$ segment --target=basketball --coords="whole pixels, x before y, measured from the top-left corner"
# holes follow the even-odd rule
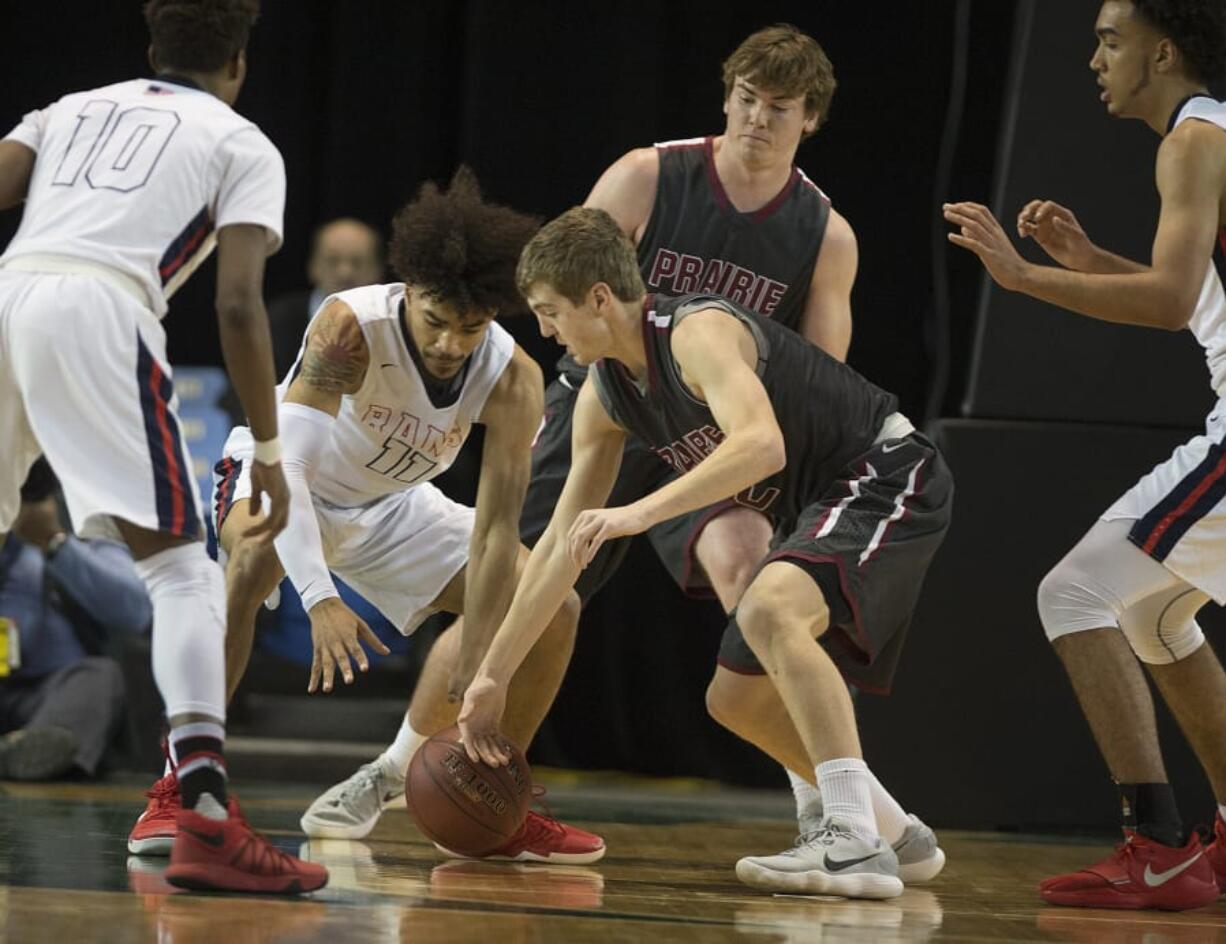
[[[532,796],[530,771],[522,751],[507,742],[513,758],[506,767],[493,767],[470,760],[460,741],[458,728],[454,726],[429,739],[415,754],[407,770],[405,795],[408,809],[421,832],[448,851],[465,856],[481,856],[498,848],[518,832],[527,816]]]

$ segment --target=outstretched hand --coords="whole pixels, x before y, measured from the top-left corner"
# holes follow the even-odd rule
[[[326,693],[332,690],[335,672],[339,671],[346,684],[351,684],[355,678],[351,659],[363,673],[369,669],[369,661],[361,642],[383,656],[391,652],[369,626],[338,598],[328,598],[312,607],[309,614],[314,654],[307,692],[313,693],[320,688]]]
[[[1020,290],[1029,264],[1019,254],[1002,227],[988,208],[972,201],[944,205],[943,214],[946,220],[958,227],[957,231],[948,233],[949,241],[976,254],[995,281],[1007,290]]]
[[[1019,213],[1017,227],[1018,237],[1034,239],[1054,261],[1067,268],[1087,272],[1090,260],[1097,248],[1089,239],[1072,211],[1052,201],[1035,199],[1028,202]]]

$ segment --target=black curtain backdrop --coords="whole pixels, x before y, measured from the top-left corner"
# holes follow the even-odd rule
[[[285,248],[269,262],[268,296],[302,286],[311,229],[336,215],[357,215],[382,229],[424,180],[446,181],[461,161],[472,165],[491,198],[548,217],[582,201],[603,168],[633,146],[722,131],[720,62],[750,31],[774,22],[790,21],[817,37],[833,61],[839,86],[827,125],[799,151],[798,162],[854,226],[861,246],[851,361],[862,373],[900,394],[905,411],[922,418],[935,355],[952,358],[947,409],[961,401],[979,278],[977,262],[952,253],[951,351],[931,351],[933,217],[939,197],[988,199],[1015,4],[1012,0],[971,0],[966,106],[948,195],[932,192],[950,81],[956,0],[919,4],[857,4],[842,2],[616,2],[604,4],[267,0],[249,49],[250,73],[238,109],[260,125],[285,155],[289,186]],[[701,700],[724,621],[716,605],[685,602],[648,551],[641,551],[586,613],[574,663],[540,745],[548,760],[659,773],[703,773],[751,783],[781,783],[780,771],[707,721]],[[4,4],[0,9],[7,44],[0,84],[0,125],[11,127],[24,111],[50,102],[65,92],[146,74],[146,37],[139,2]],[[220,363],[212,306],[213,270],[207,266],[174,298],[167,323],[172,361],[188,364]],[[507,325],[551,373],[557,349],[539,339],[530,318]],[[0,242],[15,229],[17,213],[0,217]],[[1085,57],[1091,53],[1093,9],[1086,7]]]
[[[930,242],[933,176],[948,92],[955,2],[868,6],[841,2],[628,2],[599,5],[545,3],[266,0],[249,48],[250,74],[237,108],[262,127],[285,156],[289,188],[284,249],[268,263],[269,296],[301,286],[312,227],[338,215],[357,215],[385,231],[392,215],[426,179],[445,181],[461,161],[472,165],[490,196],[547,218],[582,200],[602,170],[631,146],[722,131],[720,63],[744,36],[769,22],[790,21],[817,37],[831,57],[839,83],[828,125],[802,146],[798,161],[854,226],[861,247],[852,360],[861,371],[900,394],[908,411],[921,415],[932,355],[924,340],[931,302]],[[0,15],[9,43],[0,84],[0,124],[10,128],[25,110],[44,105],[65,92],[146,74],[146,36],[139,2],[4,4]],[[1014,4],[1005,0],[975,0],[972,4],[969,92],[952,192],[974,196],[988,193]],[[173,299],[168,324],[172,360],[192,364],[220,362],[212,315],[212,270],[206,267]],[[954,307],[954,389],[947,402],[957,403],[969,335],[974,270],[955,260],[968,285]],[[512,327],[533,353],[552,363],[554,352],[527,322]],[[0,220],[0,238],[6,240],[17,220],[14,212]]]

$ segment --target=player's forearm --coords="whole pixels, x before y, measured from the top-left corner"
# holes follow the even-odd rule
[[[1089,317],[1108,322],[1177,330],[1186,326],[1194,310],[1201,286],[1197,283],[1191,292],[1186,286],[1179,286],[1150,268],[1122,274],[1094,274],[1074,272],[1051,266],[1029,265],[1016,289],[1029,295]]]
[[[508,575],[513,575],[520,544],[515,520],[492,528],[484,535],[474,532],[465,579],[464,620],[461,638],[460,663],[469,666],[479,664],[489,648],[491,639],[506,616],[514,595],[515,585]]]
[[[297,403],[283,403],[280,409],[284,440],[283,469],[290,496],[290,511],[287,526],[273,541],[281,563],[309,613],[312,607],[325,600],[339,597],[327,566],[321,535],[310,492],[310,486],[317,463],[330,438],[333,417],[322,411]]]
[[[1076,270],[1089,274],[1102,274],[1107,275],[1134,274],[1143,273],[1149,271],[1149,267],[1124,257],[1095,246],[1084,260],[1079,260]]]
[[[478,672],[478,676],[489,677],[501,685],[506,685],[559,609],[578,578],[579,570],[569,557],[564,537],[573,521],[560,522],[555,518],[532,552],[505,619],[493,639]]]
[[[746,432],[740,435],[731,435],[705,459],[688,472],[634,503],[634,507],[643,514],[648,527],[725,499],[768,478],[784,467],[786,455],[781,436]]]
[[[219,299],[218,308],[219,333],[224,360],[233,386],[246,416],[254,438],[261,442],[275,438],[278,432],[275,382],[270,333],[266,312],[262,300],[258,299],[228,302]]]

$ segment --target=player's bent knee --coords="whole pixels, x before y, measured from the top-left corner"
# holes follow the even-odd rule
[[[1133,628],[1123,627],[1129,644],[1136,657],[1143,663],[1155,665],[1170,664],[1184,659],[1196,652],[1204,643],[1205,638],[1198,624],[1193,622],[1175,630],[1160,630],[1151,623]]]
[[[230,551],[225,574],[228,592],[233,597],[245,600],[249,598],[257,603],[262,602],[278,585],[283,575],[282,569],[274,547],[270,544],[263,544],[253,539],[240,538]]]
[[[742,734],[748,722],[759,710],[765,700],[774,697],[774,686],[766,675],[744,675],[720,666],[716,671],[706,691],[705,700],[707,712],[713,720],[734,733]]]
[[[694,553],[714,587],[725,589],[731,598],[738,598],[748,586],[769,548],[771,533],[770,525],[761,514],[745,509],[734,509],[718,516],[705,526],[695,542]]]
[[[762,568],[743,595],[737,609],[737,622],[750,648],[756,651],[776,638],[781,631],[803,620],[809,634],[815,638],[821,636],[829,626],[830,612],[820,587],[810,574],[789,562],[775,561]]]
[[[1121,614],[1120,627],[1136,657],[1143,663],[1155,665],[1169,664],[1183,660],[1198,650],[1205,643],[1205,637],[1195,618],[1196,613],[1205,601],[1205,596],[1189,588],[1177,588],[1171,591],[1155,594],[1132,605]]]
[[[705,703],[709,716],[723,727],[733,729],[737,714],[739,698],[735,678],[726,670],[717,670],[706,690]]]
[[[755,582],[744,594],[736,611],[736,619],[746,643],[756,654],[769,645],[784,626],[777,601],[772,600],[767,592]]]
[[[1084,568],[1075,565],[1066,557],[1042,579],[1037,592],[1037,606],[1041,623],[1049,641],[1074,633],[1119,626],[1119,618],[1116,606],[1095,578]]]

